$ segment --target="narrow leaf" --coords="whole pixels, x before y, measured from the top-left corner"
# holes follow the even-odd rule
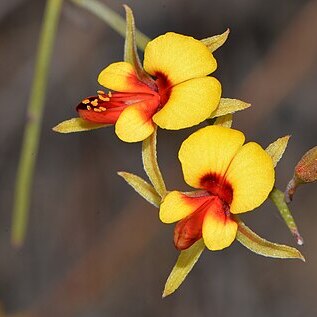
[[[137,52],[136,40],[135,31],[135,23],[133,13],[131,9],[126,5],[124,5],[125,10],[126,14],[126,33],[125,37],[124,56],[124,61],[125,61],[129,63],[134,67],[138,74],[140,74],[144,72]]]
[[[228,28],[224,33],[207,38],[201,40],[209,49],[212,53],[213,52],[223,45],[226,41],[229,35],[230,31]]]
[[[149,202],[154,205],[154,206],[159,207],[161,200],[161,198],[156,191],[153,186],[148,183],[140,177],[136,175],[126,172],[118,172],[118,175],[122,177],[134,190]]]
[[[81,118],[74,118],[67,120],[60,123],[56,126],[53,129],[53,131],[61,133],[69,133],[86,131],[106,127],[111,125],[107,124],[99,124],[91,122],[84,120]]]
[[[290,258],[299,259],[305,262],[305,259],[301,253],[296,249],[288,246],[270,242],[262,238],[255,233],[249,228],[240,220],[236,218],[238,222],[238,230],[236,238],[240,243],[253,252],[263,256],[275,258],[280,258],[285,259]]]
[[[217,118],[216,119],[214,123],[214,125],[219,125],[224,127],[231,128],[233,120],[233,115],[231,114],[226,114],[228,115],[221,116]]]
[[[286,149],[290,136],[288,135],[278,139],[274,142],[269,145],[266,149],[266,151],[271,157],[272,158],[274,167],[275,167],[283,155]]]
[[[205,247],[203,240],[204,239],[200,239],[188,249],[184,251],[181,251],[176,263],[171,272],[166,282],[162,297],[165,297],[175,292],[185,279],[194,266],[196,262],[197,262]]]
[[[299,232],[297,226],[289,208],[287,204],[284,199],[284,193],[283,193],[278,189],[274,187],[269,196],[270,198],[274,203],[278,209],[284,221],[289,229],[296,240],[298,245],[303,245],[304,241]]]
[[[234,112],[239,111],[246,109],[252,105],[250,104],[237,99],[223,98],[221,98],[218,106],[216,110],[211,114],[210,118],[214,118],[228,114],[236,113]]]
[[[154,132],[150,137],[143,141],[142,146],[142,154],[143,166],[145,171],[158,194],[163,198],[166,194],[166,187],[163,179],[158,165],[157,158],[156,144],[157,128]]]

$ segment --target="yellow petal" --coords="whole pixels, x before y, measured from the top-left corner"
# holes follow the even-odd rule
[[[95,123],[88,121],[85,120],[81,118],[74,118],[67,120],[60,123],[53,128],[53,131],[61,133],[69,133],[86,131],[100,128],[110,126],[109,124],[105,124]]]
[[[242,213],[253,209],[259,206],[265,201],[273,187],[275,178],[274,173],[274,169],[271,157],[257,144],[253,142],[245,144],[235,156],[230,165],[226,174],[226,179],[231,185],[233,189],[233,200],[230,207],[230,211],[235,214]]]
[[[179,152],[179,158],[181,162],[184,176],[186,183],[195,188],[201,188],[201,178],[210,173],[216,173],[221,176],[224,175],[232,159],[241,147],[243,144],[245,139],[243,133],[239,131],[219,126],[209,126],[199,130],[191,135],[183,142]]]
[[[153,116],[153,120],[160,128],[175,130],[186,128],[198,124],[208,118],[213,111],[217,106],[219,102],[221,94],[221,85],[218,80],[212,77],[203,77],[190,80],[175,86],[171,89],[171,94],[167,102],[161,110]]]
[[[111,90],[121,92],[131,92],[135,93],[140,92],[150,93],[152,92],[149,87],[139,80],[135,70],[132,65],[126,62],[118,62],[109,65],[109,66],[102,70],[98,77],[99,84]]]
[[[160,207],[159,217],[162,222],[167,223],[172,223],[181,220],[195,211],[210,199],[210,196],[202,196],[192,197],[183,193],[176,191],[172,191],[165,197]]]
[[[191,37],[169,32],[154,39],[146,46],[144,54],[144,69],[150,74],[154,76],[158,74],[162,74],[167,77],[170,83],[174,85],[189,79],[206,76],[214,71],[217,67],[217,63],[209,49],[201,42]]]
[[[213,204],[211,204],[205,216],[202,228],[202,234],[206,247],[210,250],[216,251],[217,250],[221,250],[231,245],[235,238],[237,233],[238,223],[231,218],[230,215],[226,214],[222,208],[222,204],[220,200],[215,200]]]
[[[122,141],[129,142],[137,142],[142,141],[152,134],[154,131],[154,125],[152,119],[153,112],[153,108],[149,107],[148,104],[150,102],[141,102],[136,104],[135,104],[128,107],[123,111],[116,123],[115,127],[115,131],[117,135]]]

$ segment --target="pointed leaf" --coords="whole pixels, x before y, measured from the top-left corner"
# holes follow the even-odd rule
[[[61,133],[66,133],[81,132],[106,127],[112,125],[106,124],[101,124],[90,122],[78,117],[79,118],[73,118],[62,122],[52,128],[53,131]]]
[[[275,258],[287,259],[288,258],[301,259],[299,260],[305,261],[305,259],[301,253],[296,249],[288,246],[270,242],[262,238],[255,233],[249,228],[240,220],[236,217],[238,224],[238,230],[236,238],[240,243],[253,252],[263,256]]]
[[[219,125],[224,127],[231,128],[233,120],[233,115],[231,114],[226,114],[228,115],[221,116],[217,118],[216,119],[214,123],[214,125]]]
[[[298,245],[303,245],[304,241],[299,232],[297,226],[289,208],[284,199],[284,193],[275,187],[274,187],[269,196],[270,198],[274,203],[278,209],[284,221],[295,238],[297,242]]]
[[[146,83],[150,83],[153,81],[148,74],[144,70],[141,63],[137,52],[136,35],[136,31],[134,18],[133,13],[130,7],[124,4],[124,6],[126,13],[126,33],[125,38],[124,57],[124,61],[130,63],[134,68],[140,80],[144,81]]]
[[[250,104],[237,99],[223,98],[222,99],[221,97],[220,102],[216,110],[211,114],[210,118],[213,118],[236,112],[237,111],[243,110],[246,109],[252,105]]]
[[[131,173],[125,172],[121,171],[123,172],[118,172],[118,175],[122,177],[134,190],[150,203],[157,207],[159,207],[159,206],[161,202],[161,198],[156,191],[153,186],[148,183],[140,177]]]
[[[156,127],[153,134],[142,142],[142,155],[143,165],[144,169],[155,189],[160,196],[163,197],[166,195],[166,187],[158,165],[157,159],[156,142],[157,133],[156,133],[157,129]]]
[[[275,167],[283,155],[287,146],[290,136],[288,135],[278,139],[274,142],[269,145],[266,149],[266,151],[271,157],[272,158],[274,167]]]
[[[166,282],[162,297],[165,297],[175,292],[185,279],[186,277],[192,269],[196,262],[197,262],[205,247],[203,240],[204,239],[200,239],[188,249],[181,252],[175,265]]]
[[[209,49],[212,53],[213,52],[223,45],[226,41],[230,32],[230,31],[228,28],[224,33],[207,38],[201,40]]]

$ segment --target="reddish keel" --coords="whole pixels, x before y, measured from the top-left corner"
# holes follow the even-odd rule
[[[80,117],[88,121],[98,123],[111,124],[115,124],[124,109],[131,105],[133,105],[141,102],[145,104],[148,104],[148,108],[153,112],[153,104],[156,110],[159,105],[159,97],[157,93],[110,93],[106,94],[102,91],[98,91],[98,95],[89,97],[84,99],[76,108],[78,112]]]
[[[203,203],[191,214],[177,223],[174,232],[174,241],[175,247],[179,250],[184,250],[188,248],[197,241],[202,238],[202,228],[205,216],[207,214],[222,223],[226,223],[229,217],[231,219],[230,206],[233,196],[233,191],[231,185],[225,181],[222,177],[220,177],[215,174],[208,174],[201,179],[201,187],[208,191],[209,199]],[[186,200],[190,204],[190,199]],[[194,199],[198,198],[190,198]]]

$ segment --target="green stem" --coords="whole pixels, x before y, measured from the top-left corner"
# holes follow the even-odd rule
[[[157,127],[153,133],[153,134],[143,141],[142,146],[142,157],[144,169],[148,176],[152,184],[157,192],[160,196],[160,197],[164,198],[167,193],[165,184],[158,164],[157,159],[157,152],[156,148],[157,140]]]
[[[278,209],[280,213],[286,224],[295,238],[296,238],[298,244],[301,245],[303,244],[303,239],[299,233],[297,226],[293,217],[284,199],[284,193],[282,192],[278,189],[274,187],[272,191],[269,196],[274,203]]]
[[[70,0],[74,3],[86,9],[104,21],[112,28],[122,36],[125,37],[126,31],[126,23],[125,19],[105,5],[99,1],[95,0]],[[144,51],[145,47],[150,40],[147,36],[138,30],[136,30],[136,43],[139,49]]]
[[[33,180],[34,169],[36,161],[38,149],[45,98],[47,85],[48,74],[54,41],[62,5],[63,0],[48,0],[46,5],[42,27],[40,36],[36,62],[35,72],[33,80],[32,88],[27,110],[27,120],[24,133],[23,142],[16,180],[15,195],[13,211],[13,217],[11,241],[14,246],[22,246],[25,237],[27,226],[28,214],[30,203],[30,196]]]

